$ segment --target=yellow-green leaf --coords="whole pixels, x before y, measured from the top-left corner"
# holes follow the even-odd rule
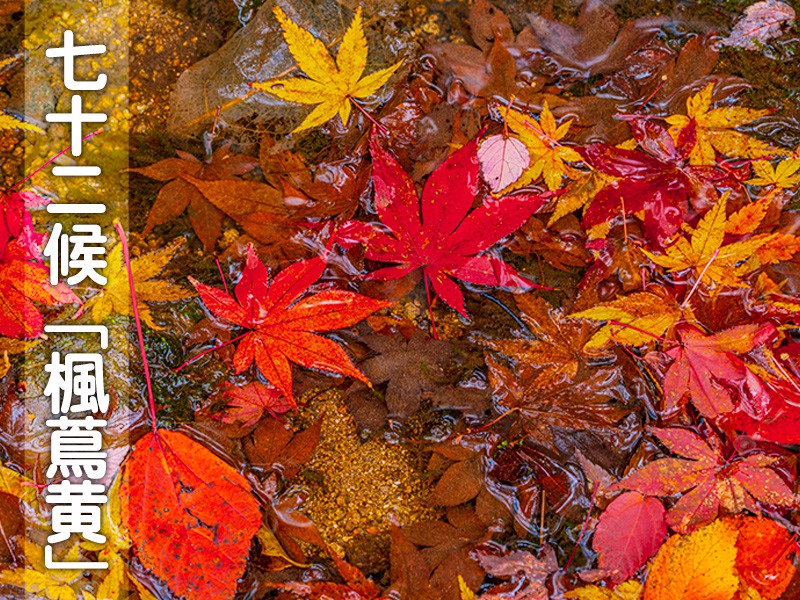
[[[160,329],[154,322],[149,308],[145,302],[158,302],[182,300],[194,296],[193,292],[166,281],[153,280],[172,259],[183,243],[183,239],[179,238],[163,248],[135,258],[130,263],[137,295],[139,313],[142,320],[153,329]],[[86,301],[79,314],[90,309],[92,322],[99,323],[111,315],[132,315],[132,311],[127,271],[123,261],[121,245],[117,244],[110,252],[107,259],[108,266],[105,271],[108,281],[103,289]]]

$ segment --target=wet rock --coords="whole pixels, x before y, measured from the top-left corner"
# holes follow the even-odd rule
[[[350,21],[355,4],[345,3],[345,11],[339,3],[328,0],[313,5],[280,3],[267,0],[244,27],[237,31],[228,42],[215,53],[194,65],[180,76],[170,102],[171,108],[167,126],[170,133],[178,135],[195,134],[207,128],[214,120],[216,108],[222,106],[221,119],[228,124],[249,116],[260,122],[276,118],[286,119],[288,132],[307,108],[287,103],[263,93],[250,93],[250,83],[285,75],[296,76],[301,74],[283,41],[281,29],[272,12],[278,3],[292,20],[309,29],[314,35],[335,46]],[[364,5],[364,23],[370,51],[367,73],[392,63],[409,48],[408,35],[398,30],[399,15],[405,11],[405,3],[380,0]]]

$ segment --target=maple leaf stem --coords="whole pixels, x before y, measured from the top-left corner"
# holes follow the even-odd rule
[[[546,490],[543,486],[541,497],[541,504],[539,530],[539,545],[541,549],[544,545],[544,528],[546,509]]]
[[[597,497],[599,489],[599,481],[593,481],[593,489],[589,508],[585,519],[576,542],[564,568],[564,572],[568,571],[575,554],[586,532],[593,508],[595,507]]]
[[[514,322],[530,335],[534,337],[534,334],[528,326],[523,322],[521,318],[502,302],[498,299],[487,293],[481,292],[479,295],[495,304],[503,310],[508,316],[514,320]]]
[[[687,306],[689,301],[699,286],[703,278],[713,262],[717,257],[721,249],[717,248],[711,258],[705,266],[699,275],[695,283],[689,293],[684,300],[681,305],[681,309],[683,309]]]
[[[785,557],[789,552],[790,548],[794,545],[800,551],[800,544],[798,544],[798,535],[796,532],[789,540],[785,545],[775,556],[765,571],[770,571],[775,568],[779,561]]]
[[[514,413],[520,411],[519,407],[513,407],[500,415],[491,421],[479,427],[475,428],[469,428],[462,434],[458,435],[456,439],[461,439],[465,435],[477,433],[485,431],[494,425],[502,420],[507,416]]]
[[[230,295],[229,292],[225,276],[219,260],[215,255],[214,259],[223,284],[224,290],[226,294]]]
[[[10,542],[5,531],[5,529],[0,522],[0,534],[9,552],[10,557],[11,557],[13,562],[16,563],[17,557],[13,547]]]
[[[250,332],[245,332],[237,337],[209,349],[203,351],[192,357],[176,368],[172,369],[173,373],[177,373],[197,360],[208,354],[212,353],[222,348],[237,342],[246,336]]]
[[[385,135],[389,134],[388,130],[371,115],[357,102],[352,98],[348,97],[352,104],[371,122]]]
[[[123,257],[127,273],[131,298],[131,303],[133,311],[142,362],[145,376],[152,431],[157,433],[156,410],[154,396],[152,388],[152,380],[146,355],[142,329],[137,300],[127,240],[124,230],[120,222],[116,221],[114,224],[120,239],[123,253]]]
[[[643,108],[658,94],[668,80],[668,75],[662,75],[659,83],[649,96],[639,105]]]
[[[427,301],[429,316],[431,322],[431,326],[433,339],[437,340],[439,339],[432,308],[432,300],[429,285],[428,277],[423,274],[423,279],[424,279]]]
[[[13,185],[3,193],[6,194],[17,188],[32,178],[47,166],[59,157],[68,152],[72,149],[72,145],[62,150],[50,158],[28,175],[18,182]],[[99,129],[82,137],[82,141],[89,139],[102,132],[103,128]]]
[[[550,143],[554,147],[563,147],[563,145],[557,140],[545,133],[541,126],[537,124],[535,125],[526,120],[524,122],[525,126],[534,131],[535,134],[542,139]]]

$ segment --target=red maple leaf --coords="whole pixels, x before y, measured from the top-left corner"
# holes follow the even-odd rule
[[[46,200],[30,192],[15,193],[0,196],[0,335],[16,338],[33,338],[42,333],[44,324],[43,316],[35,304],[53,305],[79,302],[77,296],[64,284],[51,285],[49,281],[49,270],[41,262],[41,246],[43,235],[35,233],[28,207],[38,204],[47,204]]]
[[[683,533],[710,522],[717,517],[722,508],[733,515],[746,510],[759,514],[758,501],[768,505],[790,507],[795,503],[794,494],[778,473],[770,467],[779,459],[760,453],[726,459],[722,452],[720,440],[713,434],[706,436],[707,440],[687,429],[674,428],[651,430],[668,449],[683,458],[670,457],[656,460],[633,472],[614,487],[638,491],[645,495],[662,497],[683,494],[667,514],[667,522],[674,530]]]
[[[310,286],[320,278],[326,266],[325,260],[318,258],[297,262],[282,270],[270,284],[267,270],[251,246],[242,276],[234,289],[235,299],[223,291],[190,279],[208,309],[220,318],[251,331],[243,335],[234,355],[233,364],[237,373],[244,371],[254,362],[264,376],[283,393],[292,406],[296,406],[292,390],[291,362],[307,367],[340,374],[368,383],[367,379],[354,365],[342,348],[331,340],[315,334],[351,326],[390,304],[347,291],[327,290],[300,299]]]
[[[769,340],[778,333],[771,323],[762,323],[737,326],[711,335],[705,335],[702,331],[691,325],[678,325],[677,332],[681,345],[666,352],[674,361],[664,377],[665,410],[668,414],[674,410],[689,396],[697,409],[707,418],[714,418],[733,411],[737,406],[742,387],[750,371],[744,361],[737,355],[746,353]]]
[[[694,128],[686,127],[676,145],[665,127],[650,119],[631,119],[630,125],[637,143],[646,151],[621,149],[604,143],[591,144],[578,149],[587,163],[602,172],[620,178],[598,192],[585,212],[582,224],[588,229],[623,215],[627,216],[644,211],[644,233],[649,241],[662,248],[672,235],[678,232],[688,211],[689,203],[716,197],[716,187],[733,185],[727,173],[712,166],[692,166],[688,164],[689,155],[696,141]]]
[[[136,442],[122,467],[118,494],[121,499],[121,517],[128,531],[137,555],[143,566],[168,585],[176,597],[192,600],[234,597],[240,576],[245,568],[252,539],[261,526],[262,518],[258,502],[247,479],[229,464],[197,442],[182,433],[158,428],[156,408],[139,313],[133,311],[146,383],[151,430]],[[118,221],[115,226],[120,239],[133,307],[138,305],[126,234]]]
[[[463,295],[453,279],[475,284],[519,288],[542,288],[523,277],[498,257],[481,253],[520,227],[545,201],[545,195],[522,194],[499,199],[487,198],[481,205],[470,212],[479,190],[477,148],[477,137],[452,155],[430,175],[419,199],[411,178],[373,135],[370,144],[372,158],[376,210],[383,226],[355,221],[344,224],[337,232],[337,239],[344,247],[364,242],[366,246],[366,256],[369,260],[398,264],[372,272],[368,278],[382,280],[397,279],[421,268],[427,285],[429,281],[442,300],[461,314],[466,315]]]
[[[780,444],[800,444],[800,385],[796,379],[780,379],[764,374],[760,377],[748,369],[741,386],[741,400],[736,410],[722,416],[717,422],[723,430],[737,429],[755,440]]]
[[[241,422],[244,427],[249,427],[259,421],[265,411],[275,418],[280,414],[288,412],[292,407],[280,391],[273,387],[257,382],[252,382],[242,386],[230,386],[224,390],[224,395],[230,399],[225,411],[213,416],[228,424]]]

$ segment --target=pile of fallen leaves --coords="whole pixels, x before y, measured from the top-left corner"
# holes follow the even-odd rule
[[[754,127],[781,108],[749,109],[740,97],[748,82],[715,70],[722,45],[752,51],[793,24],[795,11],[781,1],[767,0],[751,6],[726,38],[707,34],[669,39],[666,17],[622,22],[603,0],[585,0],[572,25],[531,13],[521,30],[487,0],[475,0],[468,18],[473,43],[434,43],[425,49],[425,58],[370,68],[360,8],[334,51],[280,9],[274,11],[298,70],[294,76],[252,84],[254,91],[315,107],[295,129],[278,138],[264,132],[257,158],[224,143],[201,159],[186,153],[131,171],[164,184],[149,212],[142,236],[157,234],[185,213],[202,252],[220,267],[188,279],[194,289],[158,278],[186,241],[182,238],[131,262],[142,318],[150,330],[166,326],[157,309],[164,302],[201,302],[206,314],[187,334],[186,361],[174,370],[199,379],[213,360],[227,368],[231,380],[196,405],[195,428],[161,428],[151,404],[151,431],[136,430],[117,456],[106,520],[107,546],[67,542],[58,552],[69,560],[98,556],[111,564],[110,572],[44,571],[36,538],[11,511],[0,510],[2,583],[48,598],[258,598],[457,600],[773,600],[798,598],[797,448],[800,444],[800,345],[794,338],[800,303],[796,200],[800,179],[800,154],[754,135]],[[296,483],[320,438],[320,419],[299,427],[304,391],[339,388],[357,424],[378,433],[388,425],[422,449],[434,520],[383,524],[389,554],[360,569],[333,550],[306,515]],[[4,194],[0,224],[0,351],[20,353],[43,332],[41,305],[78,304],[77,321],[98,323],[131,312],[121,245],[110,250],[107,288],[78,297],[64,286],[50,286],[29,209],[40,199],[29,192]],[[21,474],[24,409],[11,390],[2,408],[0,506],[20,506],[44,528],[47,509],[40,500],[41,467]],[[396,427],[398,422],[429,426],[437,415],[447,416],[434,433]],[[108,420],[131,418],[124,402],[114,402]],[[304,144],[311,132],[326,142],[312,154]],[[223,264],[235,266],[239,277],[230,290]]]

